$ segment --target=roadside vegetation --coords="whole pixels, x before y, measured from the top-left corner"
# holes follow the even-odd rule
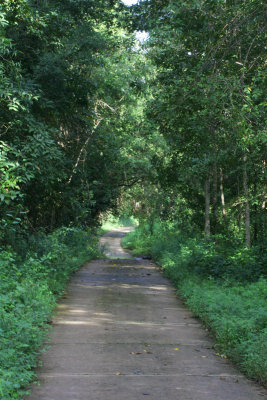
[[[152,235],[148,224],[143,224],[127,235],[123,240],[124,247],[132,250],[135,255],[149,255],[160,265],[165,276],[171,279],[177,288],[177,292],[194,313],[210,331],[216,340],[215,351],[219,357],[231,359],[247,376],[267,385],[267,274],[266,267],[267,263],[266,254],[258,248],[250,249],[240,247],[219,245],[212,241],[208,242],[200,237],[189,237],[180,231],[174,223],[155,222]]]
[[[0,399],[21,399],[26,390],[23,390],[35,376],[33,368],[37,366],[37,357],[50,326],[53,311],[58,297],[63,294],[67,282],[71,275],[75,271],[86,261],[98,257],[97,244],[97,238],[92,234],[76,228],[61,228],[48,235],[44,234],[35,235],[28,238],[26,255],[22,256],[22,249],[26,244],[21,241],[18,245],[17,253],[9,248],[1,252],[0,257],[0,389]]]

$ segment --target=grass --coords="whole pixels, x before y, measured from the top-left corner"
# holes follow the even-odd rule
[[[50,327],[50,322],[53,310],[56,304],[56,300],[64,291],[65,286],[71,275],[75,271],[86,261],[98,257],[97,244],[97,238],[89,233],[76,229],[63,228],[51,234],[32,238],[28,244],[28,252],[23,258],[9,249],[2,250],[0,257],[0,384],[0,399],[5,400],[22,399],[26,392],[24,388],[32,381],[35,376],[34,369],[37,365],[37,360],[44,340]]]
[[[189,238],[174,229],[168,224],[159,223],[154,225],[154,231],[151,236],[146,225],[141,226],[126,236],[123,240],[124,247],[133,249],[135,255],[148,254],[163,268],[163,273],[174,282],[178,293],[194,313],[212,333],[216,341],[215,349],[218,353],[231,359],[247,376],[256,380],[264,385],[267,385],[267,298],[266,263],[266,255],[260,253],[260,249],[246,249],[215,244],[211,242],[208,243],[201,238]]]

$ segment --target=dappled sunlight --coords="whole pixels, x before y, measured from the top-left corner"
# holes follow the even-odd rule
[[[56,321],[56,324],[59,325],[100,325],[96,323],[92,322],[94,321],[77,320],[79,321],[69,320],[59,320],[61,321]]]
[[[160,292],[165,292],[171,289],[166,285],[162,285],[144,284],[142,278],[136,276],[136,282],[134,279],[132,283],[122,283],[116,282],[116,278],[112,279],[108,282],[99,280],[100,281],[91,281],[87,283],[83,284],[79,284],[77,283],[73,285],[73,286],[89,290],[98,290],[102,291],[103,289],[109,291],[114,291],[121,290],[125,289],[133,291],[137,289],[147,290],[151,290],[151,294],[157,291]],[[141,283],[138,282],[141,281]],[[133,278],[135,277],[130,277]]]
[[[184,323],[173,323],[161,322],[145,321],[131,320],[128,320],[124,321],[114,321],[115,325],[123,325],[138,326],[155,328],[156,327],[160,329],[163,328],[172,328],[176,326],[183,326],[186,324]]]
[[[135,284],[126,284],[116,285],[116,287],[123,289],[129,289],[133,290],[137,288],[148,289],[156,291],[165,291],[169,290],[169,287],[165,285],[156,285],[158,286],[152,285],[143,285],[137,284],[133,283]]]
[[[106,312],[102,313],[95,313],[92,315],[98,316],[102,316],[100,317],[104,316],[111,315],[111,313],[107,313]]]
[[[133,268],[134,266],[134,270],[139,272],[141,270],[147,271],[148,269],[148,271],[155,270],[155,266],[151,265],[149,266],[143,265],[145,264],[137,265],[126,265],[128,264],[121,266],[121,268],[125,269],[129,268]]]
[[[105,313],[96,313],[93,315],[98,315],[101,317],[99,318],[77,319],[78,320],[70,319],[60,319],[55,321],[56,325],[68,325],[72,326],[75,325],[82,326],[101,327],[106,328],[110,327],[113,328],[123,326],[134,326],[139,327],[146,328],[169,329],[173,329],[173,327],[187,325],[184,323],[174,323],[153,321],[131,320],[116,320],[115,317],[110,314],[110,317],[105,317]]]
[[[88,309],[86,308],[70,308],[70,306],[65,304],[59,304],[57,307],[57,312],[61,314],[64,313],[79,314],[84,314],[88,313]]]
[[[76,314],[84,314],[88,312],[86,310],[76,309],[74,310],[68,310],[69,313]]]
[[[102,313],[102,316],[98,318],[92,317],[83,319],[79,319],[75,320],[76,319],[60,319],[56,320],[56,324],[59,325],[81,325],[96,326],[100,326],[104,324],[113,322],[112,316],[110,313],[111,317],[105,316],[105,313]]]
[[[115,259],[113,259],[113,262],[115,263],[106,266],[105,269],[111,270],[109,269],[116,269],[113,267],[117,267],[121,269],[119,270],[124,270],[131,269],[138,272],[141,270],[147,271],[146,270],[152,271],[150,270],[155,270],[155,266],[153,264],[149,265],[141,264],[120,263],[121,259],[117,259],[119,263],[117,264]],[[128,259],[127,260],[128,262]],[[96,271],[97,273],[97,270]]]
[[[165,285],[166,286],[148,286],[149,289],[163,291],[167,291],[168,289],[169,288]]]

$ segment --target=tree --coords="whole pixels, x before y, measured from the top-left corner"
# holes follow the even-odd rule
[[[244,232],[246,246],[250,246],[250,230],[254,244],[263,241],[263,231],[259,232],[259,220],[263,221],[262,200],[254,200],[263,198],[264,163],[264,119],[263,102],[264,80],[263,76],[264,58],[262,50],[264,41],[264,18],[265,8],[261,1],[245,2],[237,1],[233,2],[187,1],[180,4],[171,0],[153,3],[147,0],[133,8],[133,18],[137,15],[141,21],[150,20],[142,26],[149,29],[150,39],[147,45],[147,56],[156,65],[157,73],[153,86],[154,98],[148,105],[148,118],[156,124],[160,133],[164,136],[169,146],[169,167],[165,167],[160,176],[168,174],[168,184],[178,188],[193,212],[193,220],[205,231],[206,235],[230,232],[237,235],[241,212],[242,232]],[[253,217],[251,220],[251,207],[254,202]],[[257,175],[256,189],[252,183]],[[163,176],[162,185],[167,180]]]

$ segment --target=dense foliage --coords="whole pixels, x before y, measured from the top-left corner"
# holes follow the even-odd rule
[[[250,375],[264,381],[264,339],[266,335],[266,312],[263,305],[266,270],[266,133],[265,98],[266,80],[264,51],[266,6],[263,1],[201,0],[142,0],[128,9],[120,0],[2,0],[0,6],[0,248],[0,297],[1,303],[0,334],[3,358],[1,362],[2,383],[0,394],[3,398],[19,398],[20,387],[28,383],[35,363],[34,355],[41,341],[56,295],[60,294],[71,272],[85,259],[95,255],[95,239],[86,240],[86,232],[97,226],[107,212],[133,216],[140,221],[140,228],[131,239],[131,246],[153,255],[176,283],[192,308],[214,331],[222,351],[232,357]],[[149,37],[143,46],[135,40],[135,29],[148,31]],[[226,312],[236,303],[235,317]],[[218,309],[219,299],[225,306],[222,312]]]
[[[83,225],[93,225],[100,213],[115,206],[122,186],[131,185],[147,172],[147,161],[139,158],[138,154],[145,145],[132,134],[135,128],[133,122],[138,114],[138,85],[143,83],[140,78],[144,57],[138,56],[134,38],[121,27],[124,13],[121,3],[106,1],[59,1],[50,0],[38,2],[27,0],[20,0],[15,2],[3,1],[0,7],[1,40],[0,57],[0,94],[1,110],[0,119],[1,139],[0,144],[1,158],[0,165],[2,177],[0,190],[1,210],[0,218],[6,229],[1,231],[4,240],[10,244],[10,236],[21,229],[35,231],[43,228],[50,230],[71,223]]]
[[[178,2],[170,0],[161,0],[156,2],[145,0],[133,8],[140,24],[149,30],[150,38],[146,45],[146,54],[155,66],[156,70],[155,78],[150,80],[150,87],[153,97],[147,104],[147,118],[160,135],[164,137],[167,147],[163,158],[156,160],[155,165],[161,187],[166,189],[167,196],[172,197],[173,208],[166,204],[171,218],[176,211],[176,218],[180,220],[175,203],[178,194],[182,202],[182,211],[185,207],[189,210],[190,224],[194,224],[196,230],[203,230],[207,238],[212,235],[221,234],[242,239],[246,246],[266,244],[266,106],[265,97],[266,83],[264,45],[266,6],[262,1],[209,1],[203,0]]]

